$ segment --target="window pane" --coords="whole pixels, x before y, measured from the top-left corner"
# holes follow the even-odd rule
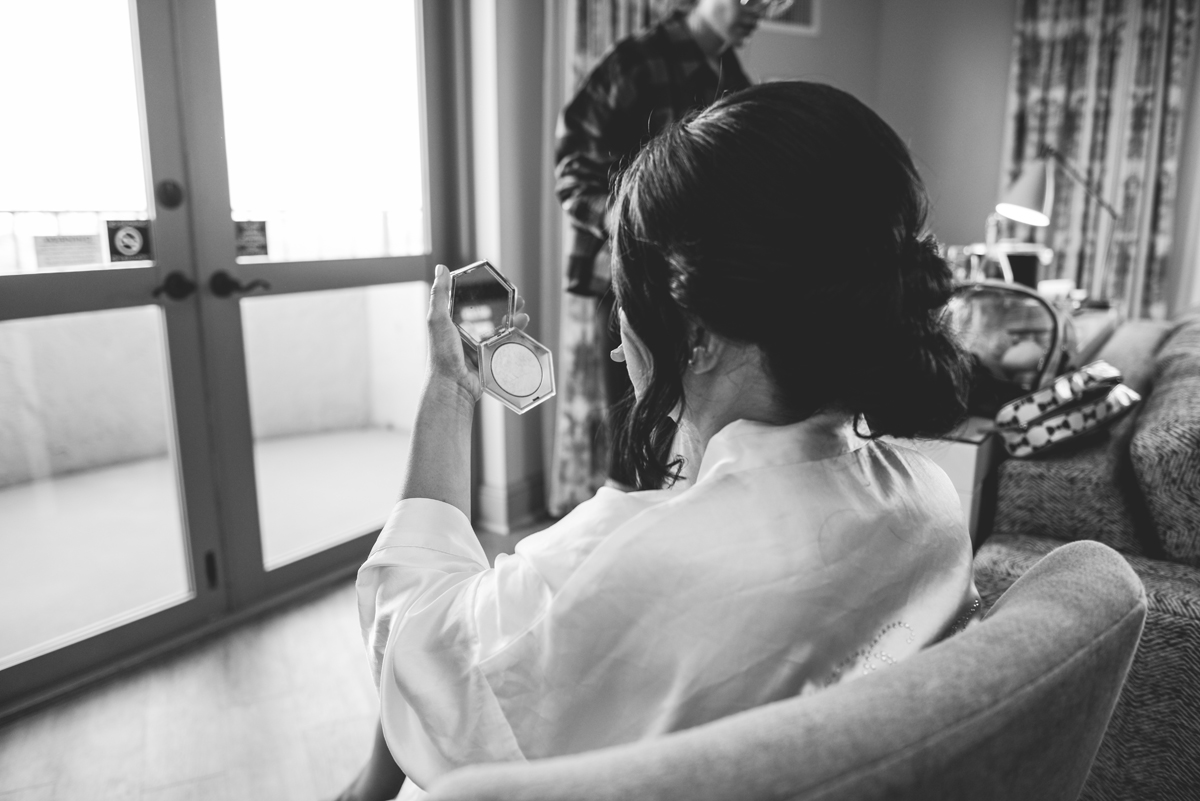
[[[381,527],[396,501],[406,463],[411,427],[424,374],[427,283],[411,283],[245,299],[241,303],[255,453],[256,481],[264,562],[268,570]]]
[[[146,307],[0,322],[0,441],[0,669],[180,602],[192,597],[174,454],[174,422],[168,391],[162,310]]]
[[[86,268],[112,264],[108,248],[106,220],[147,220],[146,174],[129,1],[125,0],[39,0],[35,2],[5,2],[0,27],[0,74],[6,75],[4,124],[0,125],[0,275]],[[115,266],[150,266],[150,261],[119,261]]]
[[[335,2],[294,3],[289,0],[218,0],[218,24],[224,116],[233,220],[266,222],[268,256],[243,256],[240,261],[279,261],[409,255],[427,252],[423,183],[416,10],[413,0],[342,0]]]

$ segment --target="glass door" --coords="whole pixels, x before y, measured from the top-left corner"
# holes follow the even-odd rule
[[[450,119],[462,23],[454,4],[423,0],[349,0],[297,4],[282,0],[43,0],[6,4],[0,22],[0,65],[11,78],[0,140],[0,717],[43,696],[302,586],[358,567],[395,501],[407,456],[408,434],[423,373],[425,312],[435,249],[447,253],[452,207],[444,180],[430,180],[429,163],[455,177]],[[431,84],[446,100],[431,120],[423,98]]]
[[[234,603],[241,605],[360,563],[395,502],[407,457],[409,432],[423,375],[425,315],[435,230],[430,199],[440,192],[427,178],[430,142],[422,94],[427,79],[423,43],[427,21],[417,0],[354,0],[299,4],[283,0],[198,0],[178,5],[184,104],[195,207],[202,317],[216,426],[223,527],[231,550]]]
[[[168,6],[144,1],[138,10],[127,0],[48,0],[6,4],[0,31],[0,71],[9,76],[5,124],[0,127],[0,711],[28,704],[46,687],[110,664],[222,611],[225,600],[202,371],[202,348],[188,223],[184,165]]]

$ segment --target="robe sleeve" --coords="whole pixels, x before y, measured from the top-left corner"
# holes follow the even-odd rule
[[[357,577],[360,622],[372,674],[379,688],[381,724],[389,747],[400,768],[419,786],[424,787],[446,772],[468,764],[527,759],[520,740],[493,689],[495,680],[510,684],[528,680],[544,662],[550,646],[539,637],[529,636],[552,615],[552,607],[598,546],[622,529],[623,524],[676,493],[622,493],[606,488],[549,528],[520,540],[513,555],[500,554],[491,568],[468,519],[456,507],[426,498],[399,501]],[[508,670],[496,667],[512,655],[504,653],[520,641],[523,661]],[[598,643],[588,634],[576,650],[589,652]],[[580,623],[591,631],[592,616]]]
[[[416,784],[426,788],[435,778],[460,766],[479,762],[523,760],[523,755],[479,667],[481,660],[531,624],[548,602],[549,593],[536,570],[524,560],[508,558],[502,570],[489,569],[487,559],[466,517],[453,506],[429,499],[407,499],[398,504],[359,573],[357,583],[359,616],[370,667],[380,692],[380,716],[385,738],[397,763]]]

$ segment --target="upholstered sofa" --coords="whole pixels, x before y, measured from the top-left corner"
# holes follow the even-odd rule
[[[990,533],[976,556],[976,581],[988,604],[1044,555],[1068,540],[1091,539],[1106,543],[1123,554],[1145,585],[1149,605],[1145,632],[1125,686],[1081,798],[1090,799],[1200,799],[1200,312],[1171,322],[1130,321],[1117,329],[1098,355],[1124,371],[1127,381],[1145,397],[1138,411],[1100,436],[1031,460],[1007,460],[997,467],[996,509]]]

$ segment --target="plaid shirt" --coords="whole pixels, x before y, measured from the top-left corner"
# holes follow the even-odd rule
[[[558,124],[556,154],[556,194],[573,223],[574,237],[568,261],[567,290],[582,295],[601,295],[608,289],[608,275],[596,270],[596,258],[608,236],[605,222],[611,180],[648,140],[692,110],[706,106],[724,93],[748,87],[750,83],[732,49],[726,50],[720,60],[720,76],[714,71],[689,32],[683,12],[676,12],[648,30],[621,40],[604,55],[561,114]]]

